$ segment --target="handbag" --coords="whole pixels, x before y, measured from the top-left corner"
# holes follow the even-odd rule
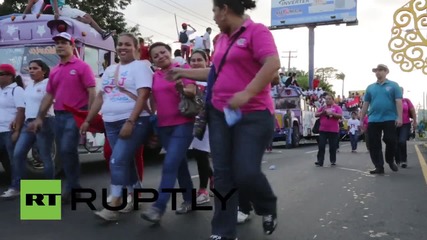
[[[178,91],[181,99],[178,106],[180,113],[184,116],[190,118],[197,116],[203,108],[204,106],[204,102],[202,94],[198,87],[196,85],[196,93],[194,97],[189,97],[184,94],[184,92],[183,88],[179,88],[179,90]]]
[[[316,134],[318,134],[320,131],[320,118],[319,118],[317,119],[316,119],[315,123],[312,129],[312,132]]]

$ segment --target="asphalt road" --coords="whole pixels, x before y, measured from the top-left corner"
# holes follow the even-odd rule
[[[360,144],[358,153],[351,153],[348,143],[342,143],[336,167],[329,167],[317,168],[314,164],[317,145],[306,145],[296,149],[287,150],[279,147],[266,154],[263,167],[279,199],[279,223],[275,233],[269,237],[263,236],[260,217],[252,216],[251,220],[238,228],[240,240],[260,240],[264,239],[279,240],[308,240],[312,239],[327,240],[363,240],[370,239],[393,240],[427,240],[427,186],[415,148],[416,142],[410,142],[408,149],[409,168],[393,173],[387,167],[385,176],[371,176],[367,172],[372,166],[364,145]],[[76,239],[87,240],[101,239],[152,240],[164,239],[173,240],[183,239],[190,240],[207,239],[210,234],[210,220],[213,212],[200,211],[179,217],[169,210],[164,217],[160,226],[154,227],[140,218],[140,211],[122,215],[119,222],[106,224],[96,219],[90,209],[81,204],[76,211],[72,211],[67,207],[63,207],[62,221],[20,221],[19,216],[19,200],[0,202],[0,239],[15,240],[33,239],[48,240],[72,240]],[[98,189],[108,186],[109,176],[103,162],[84,164],[82,172],[82,184],[86,187]],[[152,161],[146,164],[144,186],[157,188],[160,179],[161,167],[160,162]],[[197,169],[195,163],[191,161],[190,166],[195,186],[198,186]],[[420,151],[427,160],[427,148],[420,145]],[[0,189],[8,187],[3,184]],[[102,206],[98,200],[97,207]]]

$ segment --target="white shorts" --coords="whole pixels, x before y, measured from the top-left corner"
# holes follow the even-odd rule
[[[65,5],[61,7],[60,6],[59,11],[61,16],[67,17],[75,19],[78,17],[84,17],[87,13],[84,12],[78,9],[74,8],[72,8],[68,5]]]

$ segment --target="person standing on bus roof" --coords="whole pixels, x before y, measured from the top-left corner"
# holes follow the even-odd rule
[[[62,16],[72,18],[84,23],[88,24],[96,30],[102,37],[105,40],[112,35],[112,32],[107,30],[103,30],[91,16],[85,12],[80,10],[80,9],[75,8],[71,8],[71,6],[66,4],[64,0],[50,0],[50,4],[52,7],[54,14],[55,20],[59,20],[59,16]],[[44,3],[42,9],[46,6],[46,3]],[[40,10],[39,15],[42,14],[42,10]]]
[[[37,14],[43,11],[44,0],[28,0],[28,2],[23,14],[23,19],[27,18],[26,17],[26,14],[30,13],[33,14]]]
[[[55,124],[56,141],[58,145],[62,163],[67,180],[67,182],[62,198],[63,203],[69,203],[71,195],[71,189],[81,187],[79,181],[79,158],[78,147],[80,139],[79,130],[75,121],[72,113],[65,110],[66,105],[76,109],[90,109],[96,94],[95,89],[96,85],[94,73],[88,64],[74,56],[75,42],[70,34],[63,32],[53,37],[55,44],[57,53],[60,58],[60,63],[51,70],[46,90],[46,94],[43,99],[36,118],[28,127],[30,131],[37,132],[42,126],[48,111],[54,100]]]

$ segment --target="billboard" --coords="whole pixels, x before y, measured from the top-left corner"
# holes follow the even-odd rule
[[[271,15],[271,29],[273,29],[303,27],[309,25],[323,25],[347,23],[348,24],[357,24],[357,0],[272,0]]]

